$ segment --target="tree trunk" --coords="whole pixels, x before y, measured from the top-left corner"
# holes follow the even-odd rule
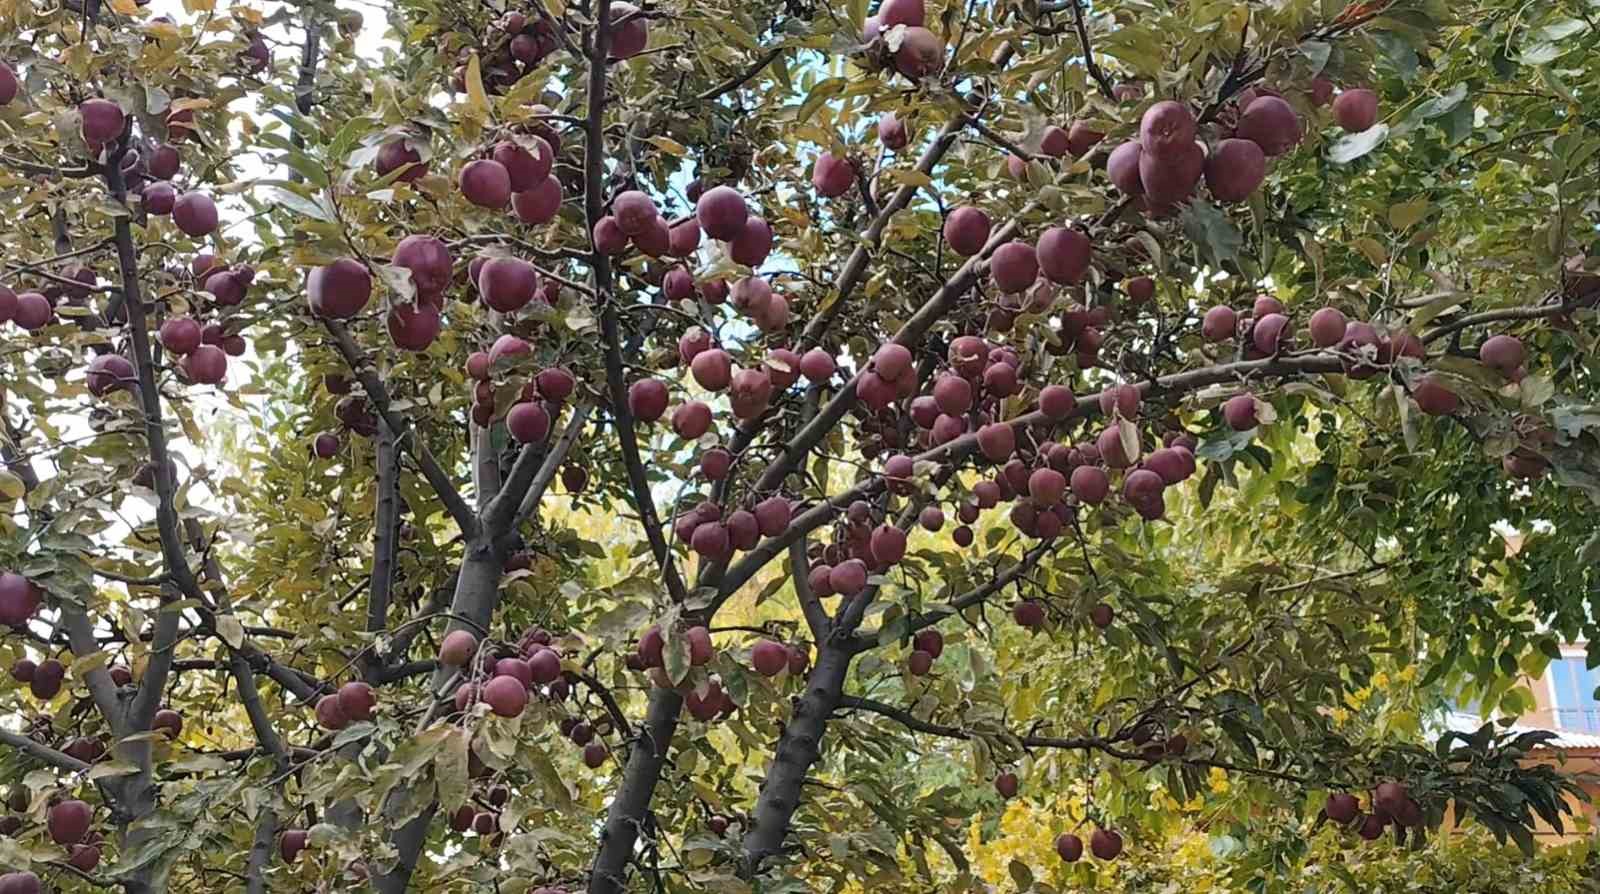
[[[487,532],[484,537],[469,542],[458,576],[450,610],[453,616],[446,627],[446,633],[459,629],[467,631],[481,641],[490,629],[494,611],[499,602],[499,585],[504,572],[506,553],[504,545],[493,541]],[[435,679],[435,687],[441,685],[449,678],[451,671],[441,668]]]
[[[421,814],[408,822],[393,834],[391,840],[399,855],[395,868],[386,875],[376,876],[373,880],[374,889],[382,894],[404,894],[409,887],[411,878],[427,837],[428,828],[437,812],[436,805],[429,805]]]
[[[645,721],[631,750],[621,786],[611,804],[590,875],[587,894],[621,894],[625,889],[625,876],[627,865],[633,857],[636,843],[662,770],[683,703],[683,695],[676,690],[656,688],[652,691]]]
[[[482,641],[498,602],[499,588],[505,561],[504,547],[486,535],[467,544],[465,557],[460,568],[451,610],[454,615],[446,630],[465,629]],[[374,878],[374,888],[386,894],[400,894],[406,890],[427,838],[429,825],[437,813],[436,804],[431,806],[396,831],[391,840],[398,853],[398,864],[389,874]],[[436,695],[457,671],[442,666],[433,675],[430,690]],[[459,618],[469,618],[473,623],[467,623]],[[431,705],[428,717],[433,717]]]
[[[824,644],[816,664],[808,677],[806,689],[780,739],[766,777],[762,784],[750,827],[743,844],[743,869],[748,878],[758,872],[763,861],[780,852],[801,798],[803,782],[811,767],[821,757],[821,744],[828,719],[837,707],[853,655],[848,647],[830,642]]]

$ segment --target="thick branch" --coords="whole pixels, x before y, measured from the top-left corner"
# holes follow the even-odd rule
[[[630,749],[621,784],[610,805],[588,881],[587,894],[621,894],[625,889],[625,874],[668,753],[684,697],[674,689],[652,689],[646,716],[638,738]]]
[[[594,290],[600,305],[605,367],[612,416],[633,500],[654,556],[674,602],[681,603],[687,600],[687,591],[665,539],[640,453],[634,421],[628,405],[628,388],[610,259],[606,253],[595,249],[590,260]],[[606,55],[610,44],[610,7],[604,3],[596,5],[598,14],[589,58],[588,101],[585,155],[585,211],[590,233],[603,215],[605,145],[604,116],[607,81]]]
[[[839,706],[844,682],[853,654],[876,640],[874,635],[848,644],[817,637],[822,646],[817,665],[808,678],[805,694],[797,704],[792,719],[786,724],[767,777],[761,789],[751,827],[744,841],[743,870],[749,877],[757,874],[763,861],[780,852],[800,800],[805,776],[820,757],[822,739],[829,717]],[[1042,543],[1014,567],[955,601],[956,610],[976,604],[1025,574],[1048,549]],[[853,629],[842,625],[853,623],[849,617],[842,617],[840,630]]]
[[[289,768],[289,758],[285,746],[262,702],[254,673],[248,661],[242,653],[234,651],[230,658],[230,670],[239,689],[239,698],[258,742],[263,749],[273,756],[277,772],[281,774]]]
[[[483,513],[502,487],[502,479],[499,452],[495,447],[492,426],[479,426],[475,423],[470,426],[470,448],[472,459],[473,483],[478,512]]]
[[[93,701],[114,734],[120,736],[127,734],[125,714],[117,688],[104,666],[92,666],[85,676]],[[61,620],[66,629],[71,651],[77,658],[99,653],[101,649],[95,638],[93,624],[83,609],[74,604],[64,602],[60,610]]]
[[[594,405],[586,403],[575,409],[561,436],[545,455],[538,471],[525,493],[521,496],[513,518],[513,527],[531,517],[583,430],[594,410]],[[492,519],[496,513],[496,507],[492,505],[490,513]]]
[[[176,483],[169,473],[170,459],[139,277],[137,252],[131,232],[131,214],[121,212],[114,217],[114,235],[132,353],[136,369],[148,451],[153,466],[157,501],[157,529],[166,570],[183,596],[205,603],[187,558],[175,506]],[[177,611],[160,613],[149,660],[128,720],[131,731],[147,730],[161,698],[173,657],[180,617]],[[126,204],[126,186],[120,166],[123,150],[114,151],[105,168],[105,182],[118,206]]]
[[[387,629],[392,589],[398,524],[398,490],[399,464],[393,433],[387,424],[380,421],[375,462],[376,467],[373,556],[370,578],[366,629],[368,633],[377,633]],[[384,658],[374,650],[364,654],[365,674],[370,678],[383,663]]]
[[[805,693],[795,705],[792,716],[785,726],[759,794],[743,844],[741,869],[747,878],[756,876],[764,861],[780,852],[800,802],[804,780],[810,769],[821,756],[821,746],[828,719],[838,705],[852,656],[851,652],[839,644],[829,642],[823,645],[816,664],[807,678]]]
[[[266,670],[267,676],[276,682],[287,691],[295,695],[303,705],[312,702],[324,692],[320,683],[310,676],[278,662],[266,656],[268,663]]]
[[[259,811],[246,867],[246,894],[263,894],[267,891],[265,871],[271,859],[272,847],[279,826],[276,812],[270,804],[264,803],[259,806]]]

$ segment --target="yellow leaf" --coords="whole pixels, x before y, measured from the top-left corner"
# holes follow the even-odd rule
[[[453,728],[434,760],[434,772],[441,802],[447,810],[457,809],[466,802],[469,791],[468,768],[468,733],[460,728]]]
[[[685,156],[687,151],[685,147],[679,143],[664,136],[655,136],[647,139],[665,152],[676,157],[681,157]]]
[[[0,496],[12,501],[20,499],[24,496],[26,491],[24,483],[19,477],[7,470],[0,470]]]
[[[1431,206],[1427,199],[1420,198],[1391,206],[1388,210],[1389,221],[1392,228],[1403,231],[1412,226],[1425,217]]]
[[[561,0],[544,0],[544,5],[553,17],[559,19],[565,16],[565,3]]]
[[[215,625],[219,636],[232,648],[237,649],[243,644],[245,633],[240,621],[233,614],[218,614],[215,619]]]
[[[468,62],[465,80],[467,97],[467,106],[473,117],[482,118],[487,116],[489,108],[488,101],[482,82],[480,61],[477,54],[473,53]]]
[[[87,654],[74,660],[69,667],[69,675],[74,678],[81,678],[89,671],[107,666],[110,660],[110,654],[105,652],[96,652]]]
[[[926,174],[916,169],[895,169],[886,173],[893,180],[902,184],[909,184],[921,187],[928,187],[933,185],[933,179]]]
[[[213,11],[215,7],[215,0],[183,0],[183,4],[185,11],[192,13]]]
[[[1375,240],[1369,237],[1362,237],[1354,242],[1354,247],[1375,266],[1380,267],[1388,261],[1388,254],[1384,247]]]
[[[119,14],[127,16],[134,16],[139,14],[139,6],[132,0],[111,0],[111,6],[113,10]]]

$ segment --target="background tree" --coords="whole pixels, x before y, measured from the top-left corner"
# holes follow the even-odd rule
[[[7,624],[5,891],[174,888],[612,891],[974,889],[1005,802],[1032,804],[1058,864],[1008,863],[1011,883],[1037,891],[1163,878],[1176,828],[1224,829],[1242,856],[1226,873],[1265,886],[1338,864],[1361,838],[1425,850],[1448,817],[1531,851],[1535,822],[1564,826],[1575,787],[1552,768],[1523,765],[1538,736],[1437,734],[1426,722],[1445,694],[1515,715],[1529,702],[1517,681],[1590,629],[1600,476],[1593,354],[1597,148],[1592,9],[1500,3],[967,3],[544,3],[506,9],[400,1],[381,28],[348,5],[312,2],[271,11],[193,0],[172,11],[83,0],[55,8],[0,7],[0,189],[6,193],[4,519],[0,619]]]

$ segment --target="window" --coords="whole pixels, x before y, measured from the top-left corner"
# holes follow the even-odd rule
[[[1600,685],[1600,669],[1590,670],[1586,668],[1586,660],[1581,657],[1570,657],[1550,662],[1548,670],[1553,700],[1554,715],[1558,728],[1591,733],[1600,733],[1600,701],[1595,698],[1596,687]]]

